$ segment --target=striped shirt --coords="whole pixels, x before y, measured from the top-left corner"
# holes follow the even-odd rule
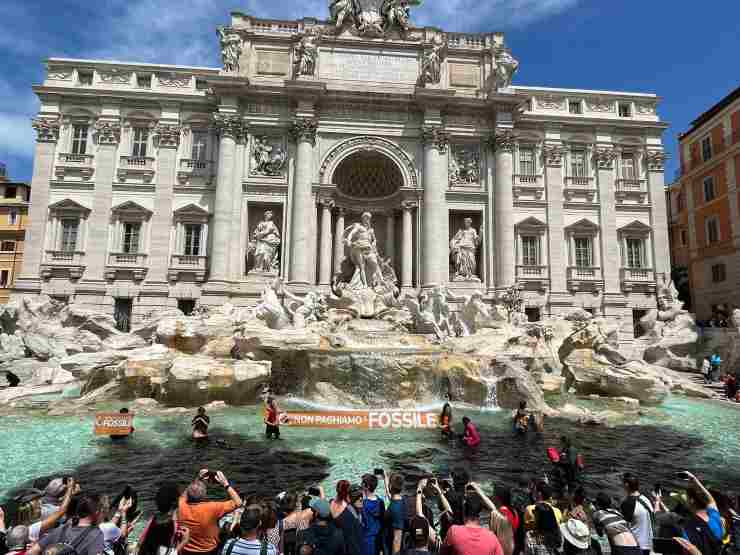
[[[222,555],[226,555],[228,553],[230,555],[260,555],[262,552],[262,545],[261,541],[254,539],[249,540],[247,539],[239,538],[239,539],[227,541],[222,550]],[[277,550],[272,544],[267,544],[266,555],[277,555]]]
[[[632,534],[629,524],[618,510],[610,509],[597,511],[593,513],[592,517],[596,530],[601,534],[605,533],[610,541],[617,536],[624,533],[628,533]]]

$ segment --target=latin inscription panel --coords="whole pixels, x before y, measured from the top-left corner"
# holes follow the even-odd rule
[[[261,75],[287,75],[289,72],[289,56],[288,52],[270,51],[263,51],[258,51],[257,69],[257,73]]]
[[[415,84],[418,78],[418,60],[416,55],[406,55],[395,53],[373,53],[328,49],[321,51],[319,64],[320,70],[320,78],[354,81],[385,82],[392,83]]]
[[[449,63],[450,79],[450,85],[454,87],[467,87],[474,88],[480,86],[480,67],[472,64],[458,63]]]

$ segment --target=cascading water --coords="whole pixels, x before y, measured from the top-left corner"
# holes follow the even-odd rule
[[[497,380],[488,378],[483,380],[486,386],[487,390],[486,397],[483,403],[481,408],[485,410],[498,410],[497,389]]]

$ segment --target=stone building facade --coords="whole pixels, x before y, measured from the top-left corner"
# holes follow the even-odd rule
[[[740,172],[740,86],[692,122],[691,127],[679,136],[680,168],[678,178],[669,187],[670,242],[673,267],[688,269],[692,310],[700,320],[727,319],[735,308],[740,307],[740,196],[737,186],[737,177]]]
[[[278,275],[297,293],[320,287],[328,291],[347,254],[348,230],[369,211],[378,255],[395,272],[401,292],[443,284],[459,294],[481,291],[490,303],[508,286],[520,284],[531,319],[580,307],[624,321],[625,335],[631,336],[633,312],[655,307],[655,285],[667,278],[669,263],[661,135],[666,126],[657,116],[658,97],[650,94],[514,86],[511,82],[518,65],[500,34],[464,34],[410,26],[408,5],[380,9],[373,0],[360,0],[354,12],[347,2],[333,2],[331,20],[275,21],[234,13],[229,27],[219,30],[224,66],[219,69],[49,58],[45,82],[34,89],[42,102],[38,118],[29,245],[18,293],[42,292],[119,314],[125,320],[171,305],[188,310],[195,304],[255,304],[263,287]]]
[[[14,282],[22,267],[24,248],[25,229],[28,222],[28,213],[30,194],[30,188],[27,183],[14,181],[7,176],[5,164],[0,163],[0,305],[8,302]]]

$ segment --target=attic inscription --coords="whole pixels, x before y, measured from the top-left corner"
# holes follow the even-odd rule
[[[326,51],[321,53],[320,77],[326,79],[339,79],[344,80],[401,83],[414,84],[418,77],[418,61],[416,57],[388,54],[376,54],[336,51]]]

